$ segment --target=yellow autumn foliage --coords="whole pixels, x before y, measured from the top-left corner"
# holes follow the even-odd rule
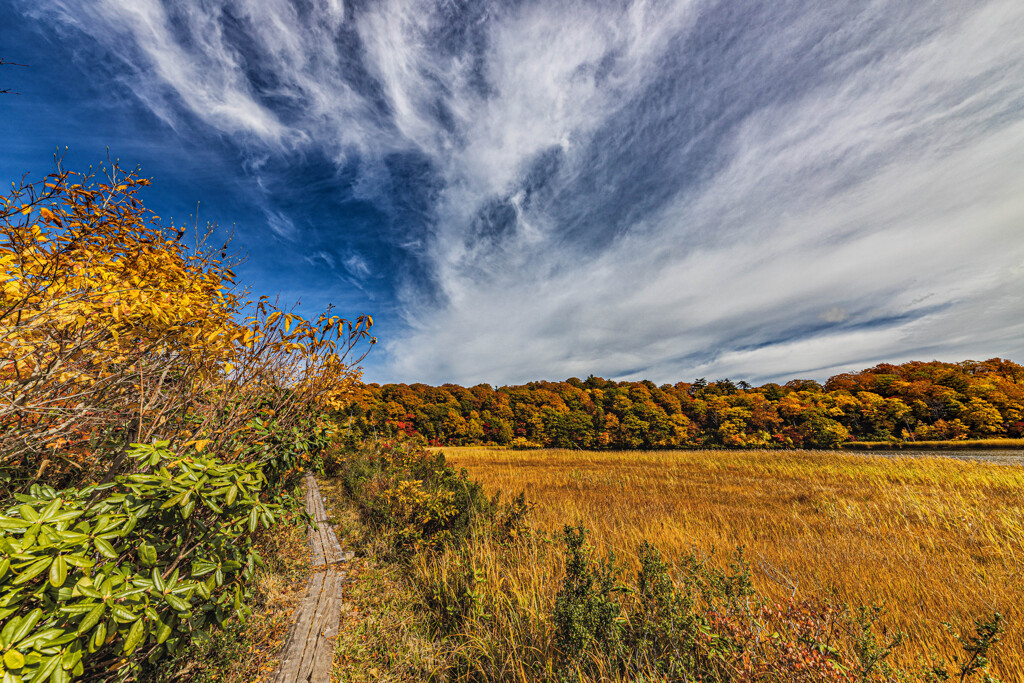
[[[226,244],[212,244],[213,229],[195,235],[194,243],[184,241],[186,231],[164,224],[144,208],[138,194],[150,181],[115,166],[80,175],[59,166],[40,183],[15,185],[0,207],[0,476],[38,480],[48,473],[89,477],[90,472],[115,469],[127,443],[158,438],[180,443],[207,443],[212,451],[234,442],[232,454],[253,451],[237,444],[250,420],[273,418],[280,427],[308,417],[311,408],[327,408],[344,399],[358,380],[356,345],[371,344],[369,315],[350,321],[327,312],[313,321],[284,309],[265,296],[253,300],[236,283]]]

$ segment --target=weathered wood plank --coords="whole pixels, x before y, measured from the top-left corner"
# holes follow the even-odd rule
[[[307,586],[306,596],[300,606],[298,614],[283,653],[277,677],[275,679],[276,683],[291,683],[297,681],[303,652],[307,641],[326,576],[326,572],[317,572],[311,578]]]
[[[343,561],[343,555],[339,540],[333,530],[333,526],[329,526],[330,532],[327,536],[325,547],[325,558],[327,562],[332,564]]]
[[[315,478],[307,473],[305,479],[307,494],[307,511],[316,523],[316,529],[311,525],[308,530],[313,566],[318,567],[327,564],[333,564],[344,560],[340,544],[334,531],[333,526],[329,523],[326,509]]]
[[[327,611],[324,629],[321,631],[313,658],[310,681],[314,683],[318,681],[329,681],[333,662],[334,642],[337,636],[340,622],[340,611],[344,573],[335,573],[335,578],[330,607]]]
[[[310,525],[307,530],[310,542],[311,554],[311,563],[314,567],[322,565],[326,563],[326,558],[324,550],[322,537],[320,529],[322,523],[315,526]]]
[[[352,560],[353,552],[343,552],[333,527],[328,520],[327,512],[315,478],[308,472],[304,481],[306,492],[305,501],[307,511],[316,523],[307,527],[313,566],[328,566],[323,570],[315,573],[307,585],[307,591],[298,611],[275,678],[275,683],[328,683],[333,660],[334,642],[339,629],[342,589],[345,573],[336,569],[331,569],[329,565]]]
[[[323,636],[327,629],[330,619],[330,615],[340,609],[340,605],[337,599],[337,588],[340,577],[336,572],[328,572],[319,596],[317,608],[303,650],[297,680],[316,682],[311,677],[316,659],[318,649],[330,649],[327,640]]]

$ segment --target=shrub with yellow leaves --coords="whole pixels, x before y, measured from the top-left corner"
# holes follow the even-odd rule
[[[143,207],[138,194],[150,181],[112,165],[80,175],[62,168],[60,163],[42,182],[17,184],[0,204],[0,479],[11,492],[37,482],[56,486],[111,479],[132,464],[125,456],[130,443],[162,440],[208,450],[229,461],[262,459],[282,436],[322,427],[315,414],[343,397],[360,378],[356,364],[375,341],[368,333],[373,320],[367,315],[351,321],[326,313],[310,321],[264,297],[253,300],[237,285],[225,244],[212,243],[212,227],[187,244],[184,230],[165,225]]]
[[[382,492],[377,504],[383,509],[387,510],[401,540],[415,545],[424,540],[435,542],[445,541],[451,532],[445,528],[446,523],[460,511],[454,504],[455,492],[450,490],[439,490],[429,491],[425,489],[422,480],[403,480]],[[423,529],[436,530],[429,539],[423,538]]]

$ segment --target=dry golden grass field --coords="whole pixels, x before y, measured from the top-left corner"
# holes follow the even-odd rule
[[[586,452],[563,450],[511,451],[469,447],[442,449],[452,465],[465,468],[488,489],[513,494],[522,490],[535,504],[534,525],[553,532],[579,520],[592,530],[595,547],[615,550],[619,558],[628,558],[644,538],[668,554],[717,549],[715,557],[727,562],[736,546],[743,545],[759,589],[770,598],[817,597],[837,603],[866,604],[885,600],[889,612],[886,623],[909,634],[898,660],[907,665],[930,649],[949,657],[960,650],[939,623],[946,620],[971,632],[972,618],[998,611],[1006,617],[1007,631],[994,656],[993,673],[1007,681],[1024,681],[1024,582],[1021,572],[1024,555],[1024,468],[938,458],[887,458],[839,453],[776,451]]]

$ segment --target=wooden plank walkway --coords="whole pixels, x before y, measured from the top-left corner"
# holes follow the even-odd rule
[[[308,526],[308,535],[312,557],[312,565],[316,567],[333,564],[345,560],[337,537],[330,523],[315,478],[308,472],[305,477],[306,493],[306,509],[313,519],[314,524]]]
[[[275,678],[274,683],[329,683],[335,640],[339,628],[342,588],[346,573],[335,564],[352,560],[353,553],[343,552],[330,522],[315,478],[307,472],[304,483],[306,490],[306,509],[315,522],[308,527],[308,533],[313,567],[324,567],[310,578],[304,599],[299,608]]]

